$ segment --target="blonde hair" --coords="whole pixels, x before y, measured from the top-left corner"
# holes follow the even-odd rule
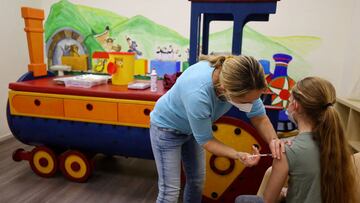
[[[354,180],[355,175],[354,166],[351,157],[351,150],[347,142],[342,124],[338,113],[333,106],[336,101],[336,92],[334,87],[329,81],[316,77],[308,77],[298,82],[292,90],[292,94],[295,100],[299,103],[302,108],[300,110],[311,123],[313,127],[314,137],[319,144],[320,148],[321,182],[321,192],[322,202],[331,203],[345,202],[349,203],[356,202],[355,198],[356,188]]]
[[[239,97],[243,96],[249,92],[253,90],[259,90],[263,89],[267,86],[263,69],[261,65],[254,57],[241,55],[237,56],[229,55],[231,56],[208,56],[204,55],[200,57],[200,60],[205,60],[209,61],[212,66],[217,69],[220,69],[219,80],[214,82],[215,89],[217,89],[221,86],[226,90],[227,94],[231,97]],[[222,94],[221,91],[219,96],[223,96],[223,92]]]

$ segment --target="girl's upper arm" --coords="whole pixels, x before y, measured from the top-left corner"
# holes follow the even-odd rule
[[[279,199],[280,192],[286,181],[288,176],[289,168],[287,158],[285,152],[279,161],[279,159],[273,159],[272,170],[268,183],[264,192],[264,199],[265,203],[270,203],[277,202]]]

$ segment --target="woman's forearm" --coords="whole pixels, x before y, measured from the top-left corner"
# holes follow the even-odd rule
[[[203,145],[203,148],[217,156],[221,156],[230,158],[234,159],[238,159],[240,158],[239,153],[234,149],[224,144],[215,138],[213,138]]]

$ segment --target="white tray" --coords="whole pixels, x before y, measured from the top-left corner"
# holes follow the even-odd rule
[[[98,75],[88,74],[86,75],[81,75],[69,77],[59,78],[54,79],[55,82],[59,84],[65,84],[66,87],[76,87],[89,88],[97,85],[106,84],[111,77],[112,76],[102,75]]]

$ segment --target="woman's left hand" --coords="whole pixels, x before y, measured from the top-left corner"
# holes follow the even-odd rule
[[[246,167],[251,167],[258,164],[259,160],[260,160],[260,156],[251,156],[254,155],[259,155],[259,150],[254,145],[253,147],[253,153],[252,155],[248,153],[242,153],[242,154],[239,159]]]
[[[281,159],[281,154],[286,152],[285,151],[284,141],[281,140],[277,138],[274,138],[270,141],[269,146],[269,147],[271,151],[272,155],[274,159]],[[292,143],[288,144],[291,145],[291,144]]]

